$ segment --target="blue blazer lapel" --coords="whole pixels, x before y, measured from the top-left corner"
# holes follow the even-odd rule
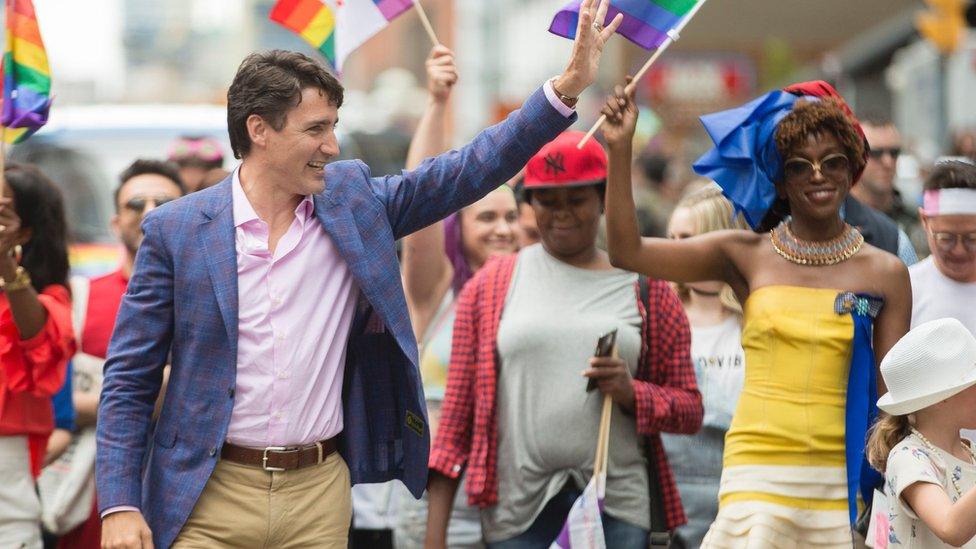
[[[231,177],[218,184],[220,191],[203,209],[203,218],[198,231],[199,244],[204,254],[215,294],[233,352],[236,353],[238,334],[238,296],[237,263],[235,244],[235,230],[233,219]]]
[[[394,323],[386,301],[380,297],[380,290],[370,274],[363,241],[353,213],[347,205],[336,200],[328,194],[328,189],[324,195],[313,195],[316,216],[333,241],[340,255],[346,262],[359,288],[386,326],[393,327]]]

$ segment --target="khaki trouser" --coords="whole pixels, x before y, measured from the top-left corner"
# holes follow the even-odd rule
[[[333,453],[321,464],[300,469],[281,472],[267,472],[261,469],[222,460],[218,462],[191,514],[173,545],[174,549],[187,549],[223,547],[234,548],[346,548],[348,541],[348,532],[351,520],[351,487],[348,467],[338,453]]]

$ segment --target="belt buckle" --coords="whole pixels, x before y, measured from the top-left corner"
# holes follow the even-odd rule
[[[263,450],[262,459],[262,469],[269,472],[281,472],[286,470],[285,468],[273,467],[267,466],[269,458],[268,453],[269,451],[282,452],[298,452],[300,449],[281,446],[270,446],[272,447],[267,447]]]

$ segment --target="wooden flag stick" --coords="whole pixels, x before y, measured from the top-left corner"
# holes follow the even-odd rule
[[[594,475],[605,473],[608,467],[608,460],[610,429],[613,402],[609,395],[604,395],[604,399],[602,405],[601,418],[598,432],[597,447],[594,459]],[[617,358],[618,353],[615,345],[610,356]]]
[[[414,5],[422,23],[426,31],[434,46],[439,46],[441,44],[436,35],[428,17],[420,1],[421,0],[413,0]]]
[[[632,82],[625,87],[625,93],[628,95],[632,93],[638,82],[669,46],[678,40],[684,28],[703,6],[706,0],[699,0],[677,26],[667,32],[667,37],[663,43],[659,46],[648,60],[634,76]],[[606,120],[606,116],[602,115],[597,121],[580,141],[576,147],[581,150],[585,144],[603,124]]]

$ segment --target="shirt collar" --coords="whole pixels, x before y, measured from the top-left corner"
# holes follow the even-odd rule
[[[251,204],[244,191],[239,177],[240,165],[233,171],[232,180],[232,195],[234,226],[239,227],[250,221],[258,220],[259,217]],[[311,195],[306,195],[295,209],[296,218],[304,225],[307,220],[310,219],[314,211],[314,206]]]

